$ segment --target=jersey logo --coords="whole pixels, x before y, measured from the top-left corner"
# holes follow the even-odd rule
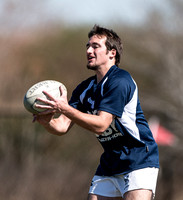
[[[92,97],[88,98],[87,102],[88,100],[88,104],[89,102],[91,104],[91,108],[94,109],[95,100],[94,102],[91,98]]]
[[[96,134],[97,139],[101,142],[111,141],[112,140],[118,137],[120,137],[124,135],[118,131],[115,125],[115,121],[114,119],[109,127],[103,134],[99,135]]]
[[[106,130],[103,134],[99,135],[95,134],[97,138],[101,143],[104,142],[110,141],[117,138],[117,137],[121,137],[124,135],[120,132],[119,132],[115,125],[115,119],[114,119],[108,129],[106,129]],[[97,115],[97,110],[93,110],[92,112],[87,111],[87,113],[95,115]],[[91,100],[93,103],[95,102]],[[91,99],[90,97],[88,100],[88,102],[90,98]]]

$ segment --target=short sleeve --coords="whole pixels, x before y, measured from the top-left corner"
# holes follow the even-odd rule
[[[70,100],[69,101],[69,105],[83,112],[86,112],[87,111],[85,107],[84,109],[83,102],[81,102],[81,97],[83,92],[88,90],[86,89],[90,87],[90,83],[92,87],[92,85],[93,81],[95,77],[93,77],[95,76],[91,77],[81,83],[77,86],[73,92]]]
[[[126,78],[117,79],[104,85],[104,93],[102,98],[98,107],[98,110],[100,110],[108,112],[118,117],[121,117],[125,106],[131,99],[133,96],[134,91],[136,86],[131,78],[128,78],[124,77]]]
[[[82,90],[83,84],[81,84],[77,86],[73,92],[70,100],[69,101],[69,105],[75,108],[76,109],[80,110],[81,112],[82,110],[82,105],[80,101],[80,94]]]

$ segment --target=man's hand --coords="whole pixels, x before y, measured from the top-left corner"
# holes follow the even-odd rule
[[[68,105],[67,94],[67,93],[60,85],[60,89],[59,87],[61,94],[61,96],[60,97],[56,99],[51,95],[48,92],[44,91],[43,90],[44,94],[49,98],[46,100],[41,98],[37,98],[37,100],[43,102],[45,105],[36,104],[35,106],[38,108],[42,108],[47,110],[37,115],[47,115],[52,113],[52,115],[55,113],[62,113],[64,109],[64,107]]]
[[[54,115],[55,114],[51,113],[49,114],[43,114],[45,115],[38,114],[40,115],[33,114],[33,124],[36,120],[38,122],[45,127],[49,125],[50,121],[53,119]]]

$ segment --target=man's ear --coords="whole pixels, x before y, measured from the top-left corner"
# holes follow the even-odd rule
[[[113,48],[110,52],[111,56],[110,54],[110,59],[111,59],[115,58],[116,54],[116,50],[114,49]]]

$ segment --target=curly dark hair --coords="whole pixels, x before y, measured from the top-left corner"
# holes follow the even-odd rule
[[[106,41],[105,45],[106,45],[108,51],[109,49],[109,51],[113,49],[115,49],[116,50],[115,63],[116,66],[119,66],[121,57],[123,51],[123,47],[120,37],[112,30],[104,28],[98,25],[94,25],[94,26],[88,34],[88,38],[90,38],[95,35],[104,36],[106,36]]]

